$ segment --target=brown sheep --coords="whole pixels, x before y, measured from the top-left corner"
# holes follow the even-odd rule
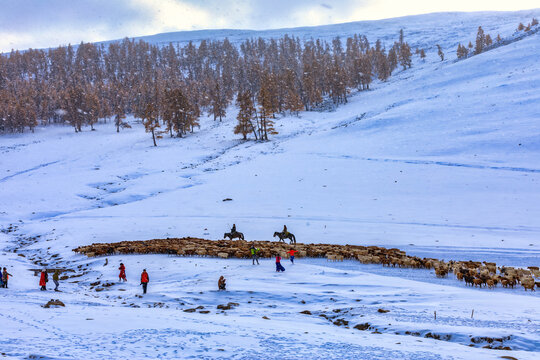
[[[385,266],[398,266],[404,268],[419,268],[434,269],[437,276],[444,277],[451,271],[455,274],[458,280],[465,280],[467,285],[480,286],[485,283],[488,288],[493,288],[500,282],[505,287],[512,287],[520,282],[528,289],[534,290],[535,285],[533,277],[540,278],[540,270],[533,266],[526,269],[507,267],[500,267],[501,276],[496,275],[497,268],[495,263],[466,261],[451,261],[447,262],[432,258],[422,258],[406,255],[405,251],[374,246],[362,246],[322,244],[297,244],[298,256],[307,257],[323,257],[337,261],[341,261],[346,258],[353,258],[363,263],[370,264],[381,264]],[[157,239],[145,241],[123,241],[116,243],[102,243],[83,246],[73,250],[91,257],[96,256],[111,255],[116,253],[125,254],[147,254],[156,253],[173,255],[192,256],[232,257],[243,258],[248,257],[251,243],[241,240],[237,241],[223,240],[214,241],[187,237],[189,238],[177,238]],[[258,241],[257,245],[261,250],[260,257],[269,257],[277,253],[282,254],[289,250],[287,246],[267,241]]]
[[[535,283],[534,281],[532,282],[522,282],[522,285],[525,291],[528,289],[532,290],[530,291],[535,291],[534,286],[535,288]]]
[[[448,273],[448,270],[443,268],[435,268],[435,273],[437,277],[446,277]]]

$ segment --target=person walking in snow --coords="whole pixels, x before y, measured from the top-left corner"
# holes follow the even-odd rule
[[[53,282],[55,283],[55,287],[54,291],[60,291],[58,290],[59,284],[59,276],[60,272],[57,268],[54,273],[52,279],[53,277]]]
[[[48,275],[46,269],[43,269],[41,272],[39,284],[41,286],[40,290],[42,291],[46,291],[46,284],[48,281]]]
[[[4,266],[2,273],[1,280],[3,289],[4,288],[8,288],[8,281],[10,276],[12,276],[11,274],[7,272],[7,268],[5,267]]]
[[[123,263],[120,263],[120,267],[118,269],[120,270],[119,277],[119,281],[123,281],[121,280],[125,281],[123,282],[127,281],[126,276],[125,267]]]
[[[149,277],[147,271],[146,273],[146,269],[143,269],[143,271],[141,275],[141,283],[143,290],[143,294],[146,294],[147,290],[147,286],[149,281]]]
[[[291,248],[287,253],[289,255],[291,263],[294,264],[295,253],[298,252],[298,251]]]
[[[276,254],[276,260],[275,258],[276,268],[276,272],[285,271],[285,269],[281,264],[281,256],[278,254]]]
[[[252,244],[251,248],[250,246],[250,251],[252,259],[252,265],[256,265],[255,264],[256,261],[258,266],[259,264],[259,256],[258,254],[260,250],[261,249],[257,248]]]

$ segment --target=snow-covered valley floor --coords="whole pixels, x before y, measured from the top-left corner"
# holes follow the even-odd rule
[[[215,358],[250,359],[259,358],[402,359],[472,358],[487,359],[508,355],[521,359],[535,359],[540,345],[538,305],[538,297],[518,291],[490,291],[454,286],[430,284],[391,274],[387,276],[364,272],[361,266],[349,266],[344,270],[319,261],[298,259],[294,266],[285,261],[285,273],[275,273],[272,260],[261,260],[261,264],[253,266],[249,260],[170,257],[159,255],[135,256],[110,256],[105,267],[105,258],[81,259],[71,264],[74,268],[83,264],[84,276],[62,282],[60,293],[38,291],[37,280],[23,262],[14,262],[13,286],[0,292],[3,301],[8,300],[8,307],[1,315],[4,333],[2,352],[14,357],[73,358]],[[148,269],[150,276],[149,293],[142,297],[138,279],[142,267]],[[502,343],[495,340],[491,346],[510,346],[514,351],[483,349],[489,343],[483,338],[504,339]],[[119,284],[117,267],[120,262],[126,263],[128,282]],[[50,298],[59,299],[66,304],[65,308],[41,308]],[[228,291],[217,292],[217,279],[221,274],[227,278]],[[218,304],[238,303],[230,310],[217,310]],[[371,327],[363,331],[353,327],[367,323]],[[349,322],[341,326],[332,324],[339,319]],[[448,340],[434,340],[432,335]],[[390,312],[379,313],[379,308]],[[301,314],[307,310],[312,314]]]
[[[331,263],[318,259],[300,259],[278,275],[269,259],[254,267],[249,260],[168,257],[163,255],[115,256],[89,259],[71,252],[74,247],[91,243],[187,236],[218,239],[235,223],[247,240],[268,239],[285,224],[300,242],[376,245],[401,248],[411,255],[459,260],[491,261],[508,266],[539,266],[540,253],[540,33],[463,61],[438,61],[432,51],[425,62],[416,59],[412,69],[394,74],[387,83],[375,83],[370,91],[352,94],[348,103],[331,112],[303,112],[299,116],[277,117],[278,135],[263,143],[241,141],[233,133],[236,111],[232,106],[222,123],[202,118],[201,129],[184,139],[162,138],[155,149],[141,124],[132,119],[133,128],[117,133],[110,122],[76,135],[70,127],[37,128],[35,133],[0,136],[0,230],[0,262],[12,275],[9,289],[0,289],[2,335],[0,354],[7,357],[53,359],[157,358],[310,359],[496,359],[506,355],[521,359],[538,359],[540,351],[540,295],[519,289],[472,289],[453,279],[438,279],[428,270],[390,269],[353,262]],[[41,266],[70,268],[79,276],[61,282],[61,292],[41,292],[31,270]],[[150,272],[149,294],[139,298],[138,278],[143,267]],[[512,351],[485,349],[488,338],[501,339]],[[116,283],[119,262],[127,264],[128,283]],[[51,297],[65,302],[65,308],[41,308]],[[219,275],[228,279],[228,292],[216,292]],[[240,304],[222,312],[215,306],[231,302]],[[472,38],[472,34],[451,34],[461,41]],[[369,323],[369,328],[360,331],[353,326]],[[203,306],[194,312],[183,311]]]

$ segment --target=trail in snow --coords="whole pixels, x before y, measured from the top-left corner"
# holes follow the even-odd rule
[[[518,167],[496,166],[483,165],[477,164],[457,163],[442,161],[417,160],[409,159],[396,159],[380,158],[358,157],[347,155],[335,155],[320,153],[316,153],[317,156],[341,159],[349,159],[365,161],[384,162],[400,163],[418,165],[434,165],[456,167],[460,167],[476,169],[511,171],[529,173],[540,173],[540,169],[535,169]]]
[[[0,179],[0,183],[8,180],[17,176],[27,173],[46,167],[57,163],[60,162],[59,159],[58,161],[54,161],[47,163],[41,164],[25,170],[17,172],[11,175],[1,178]]]

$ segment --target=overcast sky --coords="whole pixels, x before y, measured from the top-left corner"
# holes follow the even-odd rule
[[[540,7],[539,0],[351,0],[0,0],[0,51],[8,51],[13,49],[39,48],[62,45],[70,43],[90,42],[174,31],[224,28],[263,29],[329,24],[362,20],[368,20],[443,11],[516,10]]]

